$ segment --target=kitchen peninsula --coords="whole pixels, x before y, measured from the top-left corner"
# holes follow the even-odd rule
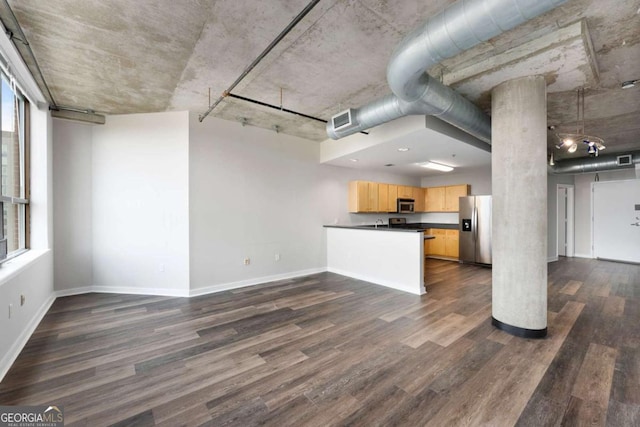
[[[407,224],[403,227],[395,227],[387,225],[363,225],[359,226],[325,225],[327,236],[327,259],[328,271],[418,295],[425,294],[424,279],[424,241],[435,238],[424,231],[434,228],[457,228],[457,224],[419,224]]]

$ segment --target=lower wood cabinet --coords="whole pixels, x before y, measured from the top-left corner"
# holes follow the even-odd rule
[[[425,233],[435,236],[435,239],[425,240],[424,247],[425,256],[431,256],[458,259],[459,255],[459,231],[450,229],[429,229],[425,231]]]

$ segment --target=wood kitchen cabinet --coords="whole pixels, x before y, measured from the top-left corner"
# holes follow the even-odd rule
[[[414,211],[417,212],[425,212],[425,208],[426,208],[425,204],[426,200],[425,195],[425,189],[418,187],[414,187],[413,190],[413,198],[415,201]]]
[[[429,229],[424,232],[436,237],[430,240],[425,240],[424,247],[425,256],[444,257],[442,258],[459,259],[459,230],[443,229]]]
[[[447,229],[445,232],[445,248],[444,252],[446,257],[459,258],[459,231],[455,230]]]
[[[465,196],[469,195],[469,185],[466,184],[462,185],[449,186],[445,187],[445,211],[450,212],[459,212],[459,197]]]
[[[388,205],[389,191],[389,184],[378,183],[378,212],[387,212]]]
[[[445,256],[445,244],[446,230],[442,229],[431,229],[430,234],[436,238],[429,240],[429,255],[438,256]]]
[[[469,185],[465,184],[460,185],[437,187],[430,187],[426,188],[426,212],[459,212],[459,197],[469,195]]]
[[[388,212],[396,212],[397,210],[398,189],[398,185],[392,184],[388,184],[388,203],[387,207],[385,211]]]
[[[351,181],[349,184],[349,197],[348,202],[349,212],[378,212],[378,183],[363,181]]]
[[[398,193],[397,198],[412,199],[413,197],[413,187],[409,186],[400,186],[399,184],[398,189]]]
[[[425,210],[428,212],[443,212],[445,209],[445,187],[427,187],[426,190],[426,203]]]

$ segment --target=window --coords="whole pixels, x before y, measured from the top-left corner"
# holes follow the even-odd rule
[[[2,131],[1,150],[0,197],[0,218],[2,225],[0,232],[0,261],[18,255],[26,250],[29,244],[28,239],[29,208],[28,201],[28,136],[26,131],[28,116],[28,103],[17,88],[13,80],[8,77],[3,73],[1,77],[0,96],[0,110]]]

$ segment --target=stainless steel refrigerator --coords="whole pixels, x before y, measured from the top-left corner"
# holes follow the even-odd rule
[[[486,264],[490,265],[492,262],[492,245],[491,241],[492,235],[492,196],[466,196],[459,199],[460,204],[459,209],[459,260],[463,262]]]

